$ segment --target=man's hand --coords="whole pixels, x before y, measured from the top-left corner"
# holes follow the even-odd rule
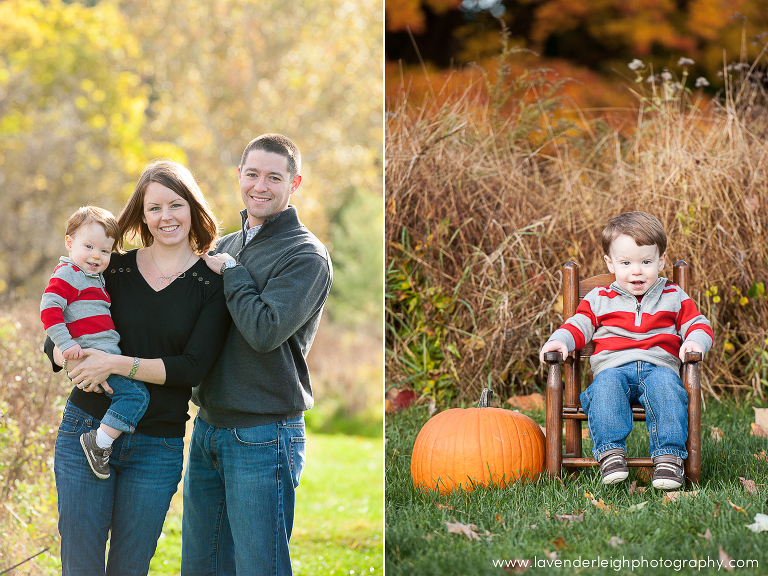
[[[544,364],[544,354],[548,352],[555,351],[559,351],[562,355],[563,360],[568,356],[569,352],[568,348],[565,344],[557,340],[553,340],[546,343],[542,348],[540,352],[540,362]]]
[[[68,360],[74,360],[82,358],[83,356],[82,348],[79,344],[75,344],[75,345],[68,348],[62,353],[63,357]]]
[[[701,354],[703,359],[704,353],[704,349],[697,341],[689,340],[684,342],[680,348],[679,357],[681,361],[685,362],[685,354],[688,352],[697,352]]]
[[[201,256],[205,261],[209,268],[216,273],[220,275],[221,267],[226,261],[231,259],[233,260],[235,258],[226,253],[213,254],[215,255],[202,254]]]

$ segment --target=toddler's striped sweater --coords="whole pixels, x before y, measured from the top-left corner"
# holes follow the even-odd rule
[[[707,353],[713,343],[713,334],[709,321],[699,312],[691,299],[675,284],[667,284],[667,278],[660,277],[654,285],[639,299],[614,282],[608,287],[598,287],[589,292],[577,307],[576,314],[565,322],[562,327],[555,331],[548,341],[556,340],[565,344],[569,351],[582,348],[592,339],[595,344],[595,352],[590,358],[593,376],[607,368],[617,367],[635,361],[642,361],[679,370],[680,362],[678,355],[683,341],[692,340],[698,342]]]
[[[41,318],[46,332],[62,352],[78,343],[83,348],[95,348],[109,353],[120,354],[119,343],[120,337],[116,331],[110,312],[110,299],[104,287],[104,280],[101,274],[87,273],[80,269],[69,257],[60,257],[60,263],[55,269],[41,300]]]

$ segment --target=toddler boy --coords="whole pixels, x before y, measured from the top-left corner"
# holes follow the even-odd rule
[[[684,478],[683,461],[688,455],[686,448],[688,395],[679,376],[679,369],[686,352],[706,353],[712,346],[713,334],[710,324],[683,290],[658,275],[665,265],[667,239],[662,224],[655,216],[642,212],[628,212],[615,217],[602,232],[602,245],[608,270],[617,278],[609,287],[595,287],[580,303],[575,314],[553,333],[539,353],[542,363],[545,352],[560,351],[564,356],[594,339],[595,351],[590,359],[594,381],[579,395],[593,442],[593,453],[600,465],[604,485],[625,481],[629,472],[626,461],[626,438],[631,431],[633,422],[630,403],[640,402],[645,408],[651,455],[654,463],[653,486],[658,489],[675,489],[681,486]]]
[[[61,257],[59,265],[55,269],[41,300],[41,319],[47,333],[62,353],[66,360],[83,358],[83,348],[93,348],[112,354],[120,354],[119,339],[110,314],[110,299],[104,287],[103,271],[107,268],[119,231],[117,221],[109,211],[93,206],[80,207],[69,219],[66,226],[65,245],[70,257]],[[109,461],[113,441],[123,432],[133,432],[138,421],[146,410],[150,396],[144,383],[132,379],[139,365],[136,360],[128,378],[113,374],[106,379],[113,392],[106,394],[113,400],[97,431],[92,430],[81,435],[80,441],[91,468],[97,477],[104,479],[110,476]]]

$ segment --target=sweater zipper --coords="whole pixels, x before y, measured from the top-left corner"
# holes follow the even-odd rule
[[[635,326],[640,326],[641,324],[641,302],[637,300],[636,305],[636,313]]]

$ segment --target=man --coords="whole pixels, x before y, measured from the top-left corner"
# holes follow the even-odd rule
[[[245,149],[237,172],[244,208],[242,212],[242,230],[225,236],[217,245],[217,254],[203,256],[211,269],[223,275],[225,297],[233,322],[221,355],[192,396],[200,410],[195,421],[184,485],[182,575],[281,575],[292,574],[288,547],[293,523],[294,495],[305,461],[304,412],[314,405],[306,361],[332,282],[332,266],[326,247],[302,225],[289,199],[301,183],[299,150],[286,136],[267,133],[251,141]]]

